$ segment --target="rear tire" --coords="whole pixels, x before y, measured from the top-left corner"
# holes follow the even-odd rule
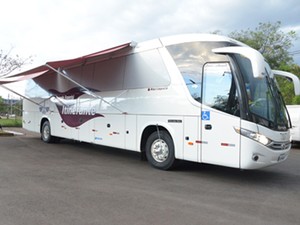
[[[169,170],[174,167],[175,161],[174,144],[172,139],[168,132],[164,131],[159,131],[159,133],[157,132],[153,132],[149,137],[146,143],[146,156],[149,163],[154,167],[158,169],[165,170]]]
[[[56,142],[56,137],[53,137],[51,134],[51,128],[50,123],[49,121],[45,121],[42,126],[41,133],[41,138],[44,142],[48,143],[52,143]]]

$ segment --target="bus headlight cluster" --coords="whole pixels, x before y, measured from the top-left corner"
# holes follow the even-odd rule
[[[270,145],[272,142],[272,140],[263,135],[256,132],[255,132],[248,130],[240,128],[234,128],[236,132],[242,135],[258,142],[266,146]]]

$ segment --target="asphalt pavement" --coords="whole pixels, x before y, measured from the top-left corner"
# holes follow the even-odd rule
[[[151,224],[164,225],[168,224],[177,225],[199,225],[296,225],[300,224],[300,146],[294,146],[289,158],[283,163],[264,169],[252,171],[243,171],[223,167],[183,162],[173,171],[161,171],[153,168],[145,161],[141,161],[138,153],[71,141],[63,141],[57,144],[46,144],[41,141],[39,135],[18,129],[16,135],[12,137],[0,137],[0,225],[62,225],[67,224],[74,225],[111,224],[146,225]]]

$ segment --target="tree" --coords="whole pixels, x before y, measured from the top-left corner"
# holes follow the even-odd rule
[[[5,108],[3,100],[3,99],[0,95],[0,115],[1,117],[1,112],[3,112]]]
[[[279,69],[279,66],[293,63],[293,58],[289,55],[289,50],[292,46],[292,42],[297,39],[296,32],[292,30],[286,33],[281,30],[281,23],[282,22],[278,21],[273,24],[269,22],[267,23],[259,23],[259,26],[253,30],[248,29],[246,30],[231,32],[229,36],[246,44],[257,50],[264,56],[266,60],[273,69]]]
[[[32,63],[32,56],[25,58],[20,57],[18,54],[14,56],[11,56],[13,48],[12,48],[7,52],[2,51],[4,50],[0,50],[0,77],[6,76],[15,70],[22,67],[24,65],[30,63]]]

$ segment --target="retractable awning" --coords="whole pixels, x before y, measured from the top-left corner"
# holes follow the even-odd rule
[[[47,62],[46,64],[32,69],[24,72],[0,79],[0,86],[38,105],[40,105],[40,103],[33,102],[32,100],[24,96],[5,86],[5,85],[10,83],[22,81],[28,79],[33,79],[39,77],[43,75],[48,76],[56,75],[64,77],[76,86],[82,88],[85,92],[87,94],[97,98],[101,99],[105,102],[110,105],[117,110],[123,113],[123,111],[110,103],[100,96],[96,94],[91,90],[83,85],[79,83],[67,75],[66,72],[62,73],[60,69],[66,69],[71,68],[78,67],[92,63],[99,62],[114,56],[115,55],[122,55],[122,52],[126,53],[136,46],[136,42],[130,42],[118,46],[97,52],[76,58],[58,61]]]
[[[97,52],[76,58],[58,61],[54,61],[48,62],[45,64],[27,71],[23,72],[4,78],[0,79],[0,85],[16,82],[22,81],[28,79],[32,79],[45,74],[55,72],[60,68],[73,67],[82,65],[87,64],[93,62],[100,61],[114,54],[120,53],[122,51],[126,49],[130,49],[135,46],[135,42],[130,42],[118,46]]]
[[[0,85],[7,84],[11,83],[16,82],[22,81],[28,79],[32,79],[36,77],[40,76],[46,73],[51,69],[47,68],[44,68],[44,66],[41,67],[43,68],[38,68],[40,69],[35,72],[30,70],[25,73],[18,74],[13,76],[1,79],[0,80]]]

